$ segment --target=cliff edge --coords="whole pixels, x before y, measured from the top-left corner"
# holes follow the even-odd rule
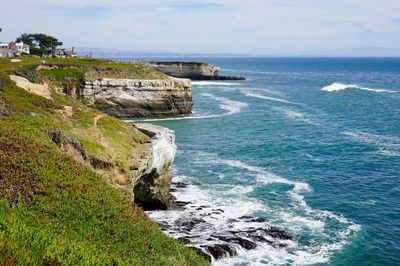
[[[191,113],[193,104],[191,81],[187,79],[182,79],[170,77],[160,72],[135,65],[106,61],[101,63],[91,64],[85,61],[84,64],[72,64],[48,62],[43,62],[39,64],[27,66],[10,70],[10,74],[23,77],[33,83],[40,83],[45,82],[58,90],[58,92],[70,95],[88,105],[115,117],[122,118],[153,117],[174,116]]]
[[[157,70],[170,76],[181,78],[185,78],[193,80],[244,80],[244,77],[230,76],[219,76],[220,68],[219,68],[208,63],[200,62],[142,62],[141,64],[149,68]]]
[[[115,117],[122,118],[148,117],[173,116],[191,113],[193,104],[192,99],[191,80],[174,78],[168,77],[169,78],[156,80],[136,79],[126,79],[104,78],[94,80],[86,79],[85,84],[81,91],[80,97],[86,104]]]

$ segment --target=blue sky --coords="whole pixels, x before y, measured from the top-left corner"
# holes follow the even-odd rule
[[[321,0],[196,0],[187,1],[173,0],[132,0],[60,0],[56,1],[46,0],[16,0],[2,3],[2,7],[11,12],[1,13],[0,26],[4,29],[0,36],[0,40],[10,40],[24,32],[43,32],[56,36],[68,46],[76,46],[114,48],[125,50],[160,50],[185,53],[239,53],[283,56],[310,55],[351,55],[355,50],[366,55],[379,51],[391,55],[400,55],[400,0],[337,0],[333,1]]]

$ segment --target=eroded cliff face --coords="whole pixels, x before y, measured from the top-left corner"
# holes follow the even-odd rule
[[[48,134],[50,139],[58,146],[64,149],[72,155],[80,162],[88,164],[92,169],[106,178],[111,185],[122,190],[131,195],[134,202],[146,210],[168,209],[172,201],[170,190],[173,174],[172,167],[176,152],[175,137],[174,132],[167,128],[156,125],[146,124],[139,124],[135,126],[144,134],[150,137],[150,141],[133,146],[129,166],[130,172],[121,171],[115,162],[104,160],[89,154],[82,143],[73,138],[64,136],[61,130],[57,128],[49,130]]]
[[[219,68],[214,66],[207,63],[191,62],[149,62],[149,65],[153,68],[168,75],[175,77],[184,78],[194,79],[209,78],[217,76],[220,70]]]
[[[230,76],[219,76],[220,68],[219,68],[208,63],[198,62],[146,62],[141,64],[144,66],[153,69],[174,77],[183,78],[187,78],[193,80],[243,80],[246,79],[242,77]]]
[[[137,170],[135,179],[133,185],[133,189],[134,201],[140,206],[147,210],[158,209],[167,209],[171,202],[170,188],[173,174],[172,170],[172,166],[176,153],[175,136],[173,131],[167,128],[156,125],[148,124],[136,124],[135,126],[145,134],[151,137],[152,143],[145,152]]]
[[[191,81],[187,79],[172,78],[151,80],[103,78],[94,80],[89,79],[85,81],[85,86],[81,91],[80,96],[86,104],[113,116],[120,118],[149,117],[171,116],[191,113],[193,104],[192,99]]]

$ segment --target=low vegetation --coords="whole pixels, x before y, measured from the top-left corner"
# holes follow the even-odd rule
[[[61,131],[64,136],[83,144],[86,154],[114,164],[122,173],[129,171],[129,159],[132,148],[148,141],[148,137],[132,126],[114,118],[105,115],[85,106],[71,97],[53,91],[50,100],[28,92],[16,86],[9,78],[7,71],[27,68],[40,63],[40,59],[32,58],[22,58],[22,62],[12,63],[8,60],[0,59],[0,265],[208,265],[206,261],[181,243],[163,234],[131,200],[131,196],[109,185],[104,175],[66,149],[59,146],[49,136],[50,131],[56,129]],[[79,68],[51,69],[41,69],[38,74],[59,81],[67,78],[78,79],[83,76],[85,67],[93,66],[100,67],[108,66],[135,69],[133,65],[113,63],[104,60],[84,59],[46,59],[47,63],[80,65]]]
[[[68,69],[62,71],[54,69],[42,72],[46,75],[57,77],[68,76],[67,70],[71,72],[71,68],[77,67],[82,69],[85,73],[89,68],[104,70],[104,73],[108,71],[111,73],[118,74],[117,70],[124,72],[132,78],[145,79],[164,79],[168,77],[160,72],[129,63],[117,62],[108,60],[89,58],[71,58],[67,59],[63,58],[46,58],[24,57],[19,57],[20,62],[13,62],[8,58],[0,58],[0,71],[6,71],[24,69],[45,63],[47,65],[60,65]],[[77,70],[72,70],[72,75],[76,75]]]

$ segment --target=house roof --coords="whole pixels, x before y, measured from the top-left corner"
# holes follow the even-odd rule
[[[19,52],[11,49],[5,48],[0,48],[0,52],[1,54],[8,53],[6,54],[11,53],[17,53]]]
[[[71,51],[67,51],[63,52],[68,56],[71,56],[77,54],[75,52]]]

